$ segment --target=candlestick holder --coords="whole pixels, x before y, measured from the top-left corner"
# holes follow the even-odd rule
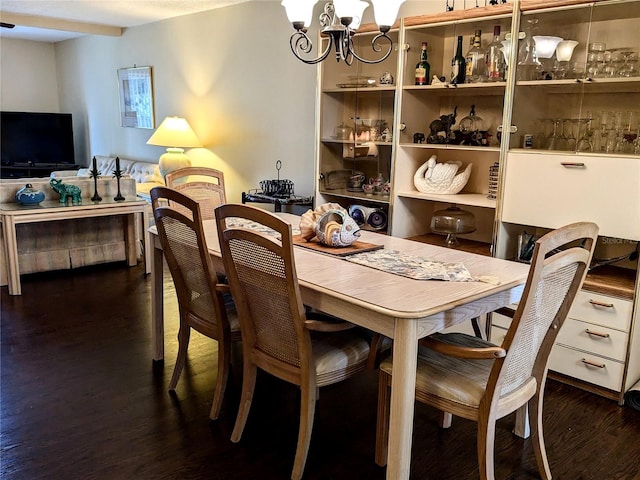
[[[120,178],[122,177],[122,173],[119,166],[119,162],[116,163],[116,168],[113,172],[114,177],[117,179],[117,194],[114,198],[115,201],[124,201],[125,197],[121,195],[120,182]]]
[[[97,188],[97,183],[98,177],[101,173],[101,172],[97,170],[96,164],[95,161],[95,157],[94,159],[93,167],[90,171],[91,177],[93,178],[94,182],[94,194],[91,198],[91,200],[95,202],[99,202],[103,199],[102,198],[98,193]]]

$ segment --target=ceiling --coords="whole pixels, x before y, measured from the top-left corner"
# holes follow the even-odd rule
[[[245,2],[250,0],[0,0],[0,20],[5,23],[15,24],[15,28],[0,28],[0,38],[13,38],[53,43],[85,35],[96,34],[120,36],[123,29],[171,18]]]

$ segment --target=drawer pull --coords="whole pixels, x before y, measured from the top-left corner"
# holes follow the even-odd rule
[[[594,336],[602,338],[609,338],[610,336],[611,335],[607,333],[603,333],[592,331],[591,330],[587,328],[585,331],[588,335]]]
[[[607,368],[605,364],[599,364],[588,360],[584,358],[580,361],[586,366],[589,367],[593,367],[601,369]]]
[[[606,303],[591,299],[590,298],[589,302],[592,306],[597,307],[610,308],[614,308],[614,304],[612,303]]]
[[[581,162],[561,162],[561,165],[566,168],[585,168],[585,163]]]

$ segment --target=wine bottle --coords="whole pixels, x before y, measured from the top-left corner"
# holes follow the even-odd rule
[[[473,39],[473,44],[466,57],[466,83],[473,83],[482,82],[486,79],[485,56],[485,52],[482,48],[481,43],[481,30],[476,30]]]
[[[457,42],[457,46],[456,53],[452,60],[451,84],[461,84],[465,83],[466,71],[466,62],[462,52],[462,43],[463,37],[458,35]]]
[[[429,85],[430,81],[430,65],[427,60],[427,42],[422,42],[421,53],[420,61],[416,64],[415,75],[415,85]]]
[[[485,60],[487,71],[487,77],[489,81],[504,81],[505,79],[506,64],[502,50],[502,44],[500,40],[500,35],[501,29],[499,25],[494,26],[493,39],[491,43],[487,47],[485,56]]]

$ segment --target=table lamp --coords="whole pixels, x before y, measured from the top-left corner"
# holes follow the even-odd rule
[[[189,124],[186,119],[174,116],[172,117],[166,117],[150,138],[148,139],[147,144],[167,147],[166,152],[159,158],[159,166],[160,172],[163,178],[170,172],[185,167],[189,167],[191,163],[188,157],[184,152],[184,148],[191,147],[202,147],[202,145]]]

